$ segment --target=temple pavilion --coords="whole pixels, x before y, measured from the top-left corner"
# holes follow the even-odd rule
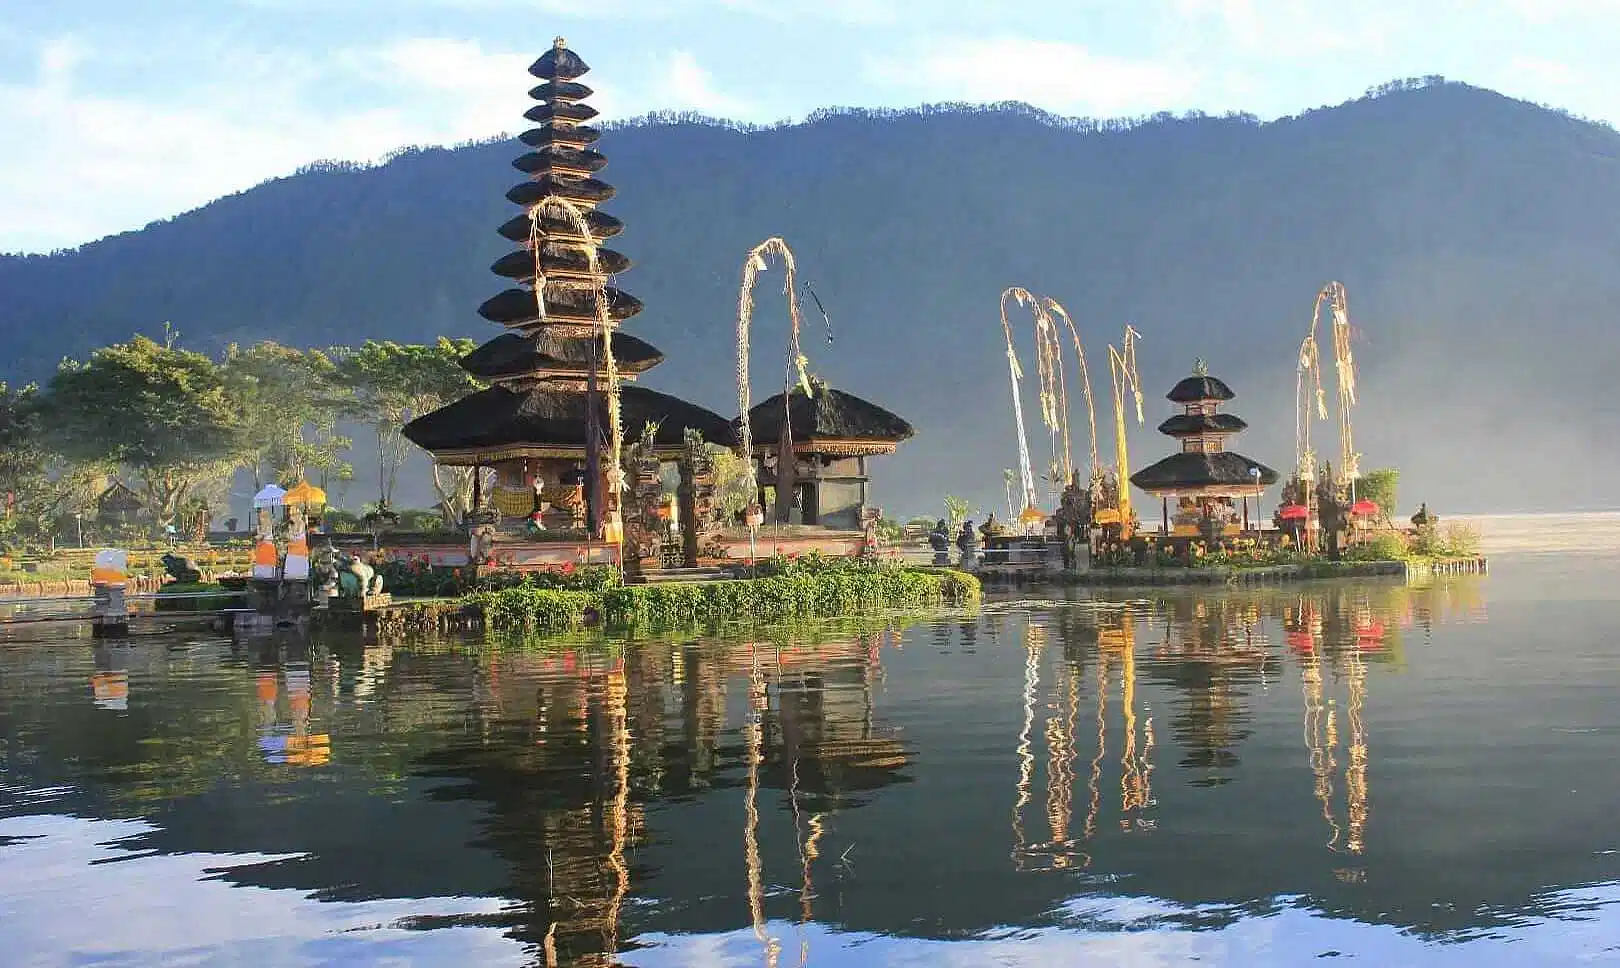
[[[1257,498],[1279,478],[1276,471],[1227,448],[1226,439],[1248,428],[1246,422],[1234,414],[1220,412],[1220,406],[1236,396],[1223,381],[1208,374],[1202,361],[1196,362],[1193,374],[1177,383],[1166,396],[1183,410],[1165,420],[1157,430],[1180,441],[1181,450],[1133,474],[1130,479],[1137,488],[1162,499],[1166,530],[1181,535],[1234,533],[1239,529],[1238,500],[1244,501],[1242,528],[1247,529],[1247,498]],[[1177,513],[1170,517],[1169,499],[1177,498]]]
[[[778,524],[796,523],[834,529],[854,530],[863,527],[869,496],[868,457],[895,453],[899,443],[915,435],[913,427],[901,417],[871,402],[817,381],[812,383],[810,395],[797,385],[787,394],[778,394],[751,408],[748,412],[760,487],[781,488],[780,466],[785,429],[794,461],[787,487],[791,489],[791,502],[777,501],[775,519]],[[798,509],[798,521],[792,520],[792,509]]]
[[[614,364],[620,380],[619,400],[622,437],[626,444],[642,439],[644,427],[656,427],[651,440],[658,455],[672,459],[681,452],[689,429],[710,443],[732,444],[732,428],[725,418],[681,399],[629,383],[664,359],[648,342],[617,330],[619,324],[641,312],[643,303],[609,282],[632,265],[628,257],[599,245],[621,233],[624,224],[598,207],[615,195],[615,188],[595,176],[608,162],[594,147],[601,133],[587,124],[598,112],[585,103],[593,90],[578,81],[590,68],[560,37],[528,70],[542,82],[528,93],[537,103],[523,115],[537,125],[518,136],[528,150],[512,163],[526,178],[505,195],[524,210],[498,229],[519,248],[493,263],[492,272],[515,283],[479,306],[480,315],[509,329],[466,356],[460,365],[492,386],[408,423],[403,434],[444,465],[495,468],[497,481],[487,498],[508,522],[521,526],[536,513],[547,528],[599,526],[607,465],[606,365],[595,293],[604,293]],[[565,199],[582,216],[579,220],[547,199]]]

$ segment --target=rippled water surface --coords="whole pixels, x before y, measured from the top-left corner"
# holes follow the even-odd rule
[[[1491,576],[1416,586],[1377,582],[995,602],[975,618],[762,632],[751,638],[556,642],[231,640],[177,631],[107,646],[34,628],[0,639],[0,965],[1047,965],[1297,965],[1331,957],[1378,965],[1552,965],[1620,961],[1620,518],[1562,518],[1478,519],[1493,558]]]

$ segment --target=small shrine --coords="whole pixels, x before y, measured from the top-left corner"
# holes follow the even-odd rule
[[[1209,375],[1202,361],[1196,362],[1193,374],[1177,383],[1166,396],[1183,410],[1159,425],[1158,431],[1181,442],[1181,450],[1131,475],[1131,483],[1144,492],[1161,498],[1166,533],[1211,536],[1236,533],[1249,527],[1247,499],[1257,498],[1280,478],[1276,471],[1227,448],[1226,439],[1248,428],[1245,420],[1219,409],[1236,395],[1221,379]],[[1176,514],[1170,515],[1169,499],[1177,499]],[[1241,516],[1237,502],[1244,502]]]
[[[763,488],[778,489],[773,520],[778,524],[797,524],[855,531],[866,526],[869,515],[869,457],[896,453],[898,444],[914,436],[916,430],[904,419],[882,407],[814,380],[808,393],[798,385],[788,394],[777,394],[748,410],[762,506],[766,506]],[[795,458],[787,475],[780,474],[784,442]]]
[[[472,525],[482,530],[469,553],[483,561],[494,536],[617,541],[622,503],[638,489],[612,462],[607,441],[615,415],[620,423],[624,459],[634,463],[633,445],[643,462],[680,461],[692,443],[730,444],[732,428],[726,419],[702,407],[630,383],[664,359],[654,346],[617,328],[644,308],[638,299],[609,283],[632,265],[624,255],[599,245],[621,233],[624,224],[598,207],[615,196],[615,189],[595,176],[608,162],[594,147],[601,133],[587,124],[598,112],[585,103],[593,91],[578,81],[590,68],[561,38],[529,68],[542,82],[529,92],[538,103],[524,114],[537,125],[518,136],[529,149],[512,163],[528,177],[506,195],[524,210],[498,229],[519,248],[493,263],[492,272],[517,284],[482,303],[479,315],[510,330],[467,354],[460,365],[492,386],[406,424],[404,435],[443,465],[475,468]],[[610,393],[608,367],[624,385]],[[613,332],[604,347],[604,326]],[[494,472],[486,491],[486,469]]]

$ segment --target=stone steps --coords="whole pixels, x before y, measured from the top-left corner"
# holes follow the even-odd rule
[[[693,568],[667,568],[646,572],[633,583],[642,584],[689,583],[729,579],[730,574],[717,568],[709,567],[697,567]]]

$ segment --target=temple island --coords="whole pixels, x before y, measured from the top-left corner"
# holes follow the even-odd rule
[[[1078,332],[1059,303],[1015,286],[1004,292],[1002,322],[1012,380],[1023,498],[1022,511],[1013,506],[1014,470],[1005,471],[1010,527],[991,520],[976,533],[967,521],[954,541],[965,567],[990,580],[1041,580],[1057,574],[1080,583],[1170,583],[1343,575],[1483,572],[1487,566],[1467,528],[1443,533],[1425,504],[1406,528],[1396,527],[1391,510],[1357,489],[1362,480],[1352,429],[1355,369],[1350,349],[1348,310],[1343,286],[1335,281],[1320,290],[1309,332],[1297,358],[1295,472],[1280,488],[1280,502],[1269,517],[1261,507],[1266,493],[1283,479],[1275,469],[1230,448],[1231,439],[1248,428],[1246,420],[1223,409],[1237,394],[1200,361],[1165,396],[1178,409],[1156,428],[1179,445],[1177,451],[1130,474],[1127,412],[1143,422],[1142,396],[1136,369],[1136,329],[1125,326],[1123,349],[1108,347],[1114,413],[1115,465],[1099,465],[1095,411],[1090,412],[1092,466],[1089,484],[1082,484],[1070,452],[1066,373],[1054,316],[1069,324],[1078,365],[1076,375],[1089,411],[1093,398]],[[1052,442],[1050,483],[1063,482],[1051,515],[1040,510],[1025,428],[1016,350],[1006,308],[1009,294],[1034,311],[1039,354],[1040,414]],[[1331,309],[1340,439],[1338,461],[1319,463],[1311,444],[1311,422],[1328,417],[1316,341],[1317,323],[1324,307]],[[929,537],[937,564],[951,563],[951,538],[943,521]],[[1143,523],[1130,496],[1133,488],[1159,501],[1159,521]],[[1394,472],[1384,471],[1382,499],[1394,494]]]

